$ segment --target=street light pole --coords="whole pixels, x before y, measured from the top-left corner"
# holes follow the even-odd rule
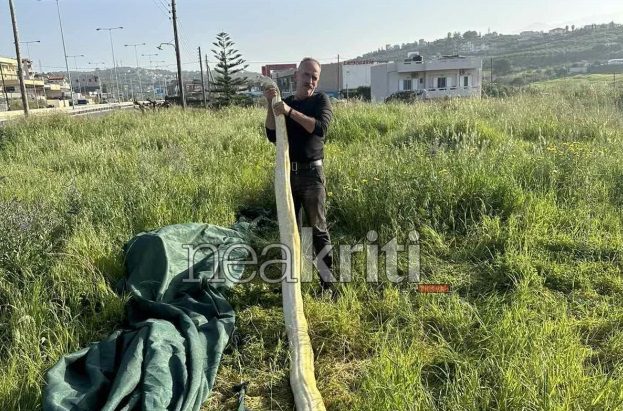
[[[59,24],[60,29],[64,55],[66,67],[66,72],[70,86],[70,92],[72,104],[72,108],[75,109],[74,99],[73,92],[71,88],[71,75],[69,69],[65,42],[63,29],[62,24],[61,12],[60,9],[59,0],[54,0],[56,1]],[[41,1],[43,0],[38,0]]]
[[[118,76],[117,70],[117,66],[114,53],[114,47],[112,35],[112,30],[123,29],[123,28],[124,27],[120,26],[119,27],[103,28],[99,28],[95,29],[98,31],[103,30],[108,30],[110,39],[111,47],[113,62],[117,92],[117,98],[119,101],[120,97],[120,92]]]
[[[38,43],[40,43],[39,39],[34,41],[22,41],[19,43],[26,44],[27,48],[28,58],[31,59],[30,49],[29,48],[29,44]]]
[[[99,90],[99,101],[101,104],[102,98],[102,89],[101,85],[100,76],[98,75],[96,76]],[[104,62],[88,62],[89,65],[95,65],[96,67],[96,73],[98,69],[98,67],[101,63],[102,65],[106,63]]]
[[[161,90],[163,90],[163,97],[166,97],[167,92],[166,87],[166,76],[163,76],[165,81],[165,84],[162,88],[161,86]],[[150,63],[165,63],[165,61],[163,60],[157,60],[151,61],[150,59]],[[154,83],[154,99],[156,98],[155,87],[155,80]],[[159,64],[154,67],[156,70],[160,68]]]
[[[139,84],[139,91],[142,99],[143,97],[144,99],[143,94],[142,82],[141,77],[139,63],[137,51],[137,47],[140,46],[144,46],[147,44],[145,43],[140,43],[136,44],[125,44],[124,47],[134,47],[135,54],[136,60],[136,65]]]
[[[142,57],[147,57],[149,58],[150,70],[152,70],[151,77],[152,75],[152,88],[154,99],[155,101],[155,83],[153,80],[153,74],[154,76],[153,69],[153,61],[151,58],[155,56],[158,56],[158,53],[154,53],[156,54],[141,54]]]
[[[35,40],[33,41],[23,41],[20,43],[25,44],[26,44],[27,50],[27,57],[31,63],[31,67],[34,65],[33,62],[30,51],[29,45],[35,43],[40,43],[40,41],[39,40]],[[40,108],[39,99],[37,91],[37,87],[35,83],[33,83],[33,87],[35,95],[35,99],[38,110]],[[44,97],[45,95],[45,89],[44,91]],[[32,80],[35,81],[34,77]]]
[[[85,56],[81,54],[82,55],[76,55],[66,56],[69,58],[73,58],[74,60],[74,64],[76,72],[78,72],[77,59],[79,57],[85,57]],[[78,87],[79,94],[80,93],[82,93],[82,88],[79,75],[77,75]]]

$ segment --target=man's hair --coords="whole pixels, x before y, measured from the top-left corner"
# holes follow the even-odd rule
[[[321,69],[321,65],[319,61],[311,57],[304,57],[299,64],[299,69],[304,63],[308,62],[312,62],[314,63],[319,67],[317,68]]]

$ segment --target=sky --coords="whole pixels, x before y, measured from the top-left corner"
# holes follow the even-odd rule
[[[227,31],[249,65],[249,70],[259,72],[262,65],[273,63],[296,63],[304,56],[312,56],[325,63],[356,57],[389,44],[409,43],[423,39],[430,41],[447,36],[448,32],[475,30],[484,34],[489,30],[512,35],[524,30],[546,30],[560,26],[610,22],[623,23],[623,1],[619,0],[451,0],[424,1],[390,0],[369,1],[361,0],[322,0],[310,1],[288,0],[177,0],[177,6],[183,70],[199,70],[197,47],[201,46],[211,65],[215,60],[211,51],[216,34]],[[134,47],[124,47],[125,44],[147,43],[138,47],[138,66],[175,70],[174,47],[164,45],[162,51],[156,48],[161,42],[173,42],[173,30],[169,12],[169,0],[58,0],[68,55],[85,55],[69,59],[70,69],[90,70],[96,67],[112,67],[112,50],[108,31],[96,31],[98,27],[125,27],[112,31],[115,56],[118,66],[137,66]],[[37,41],[41,43],[22,44],[22,56],[30,55],[37,71],[63,71],[65,67],[56,0],[13,0],[15,4],[20,42]],[[15,57],[15,51],[8,0],[0,0],[0,56]]]

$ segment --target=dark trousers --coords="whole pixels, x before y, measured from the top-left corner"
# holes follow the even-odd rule
[[[309,169],[300,169],[296,171],[292,171],[290,175],[291,185],[298,228],[300,234],[302,226],[302,214],[305,213],[309,225],[312,229],[312,236],[315,253],[317,255],[322,251],[325,246],[331,247],[331,242],[326,220],[326,181],[324,173],[323,166],[316,166]],[[329,283],[333,281],[332,272],[332,267],[333,263],[332,252],[330,252],[320,261],[316,261],[316,265],[318,269],[322,286],[327,287]]]

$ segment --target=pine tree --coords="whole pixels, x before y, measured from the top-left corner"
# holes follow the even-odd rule
[[[220,107],[242,102],[242,99],[237,96],[237,92],[244,90],[247,86],[248,81],[246,77],[233,77],[248,67],[238,50],[233,48],[235,43],[230,39],[229,34],[222,32],[217,35],[217,40],[213,44],[218,49],[211,49],[218,62],[214,70],[218,74],[215,77],[212,89],[216,94],[216,103]]]

